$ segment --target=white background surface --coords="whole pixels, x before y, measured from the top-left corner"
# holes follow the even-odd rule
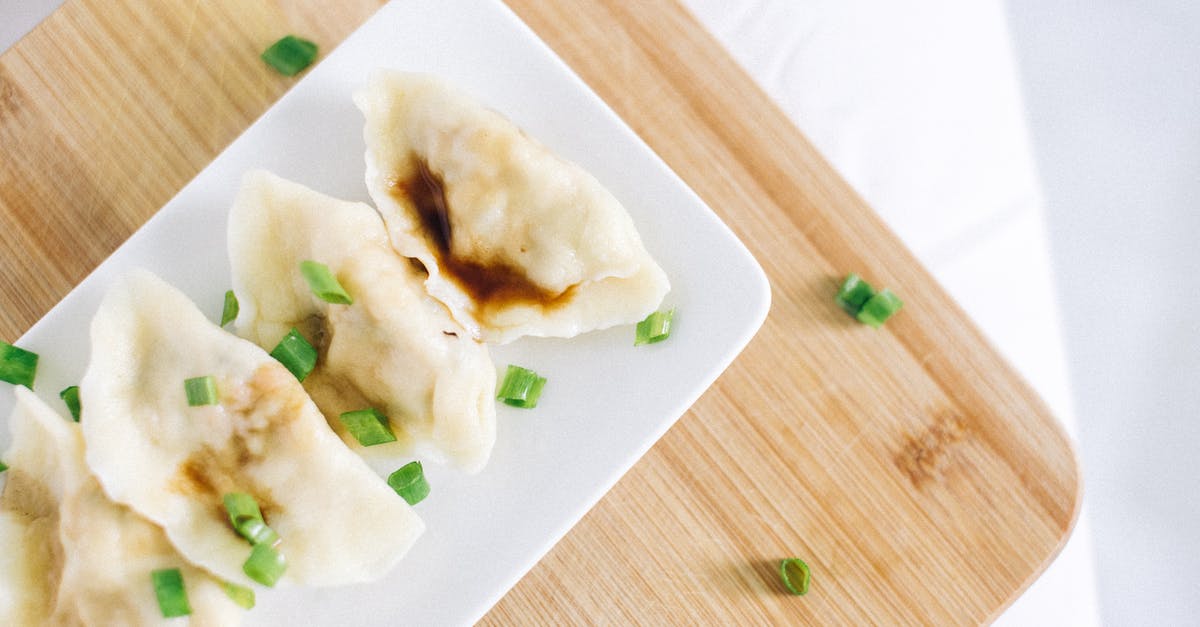
[[[885,218],[1066,421],[1077,413],[1087,493],[1085,517],[1063,556],[1000,621],[1011,625],[1195,625],[1200,606],[1200,341],[1197,237],[1200,233],[1200,5],[1188,0],[969,0],[963,1],[684,0]],[[52,9],[57,0],[0,0],[0,51]],[[1074,394],[1069,393],[1059,338],[1065,338]],[[1066,324],[1060,329],[1048,301],[1060,303]],[[1093,588],[1093,554],[1102,571]],[[1023,109],[1034,141],[1030,151]]]

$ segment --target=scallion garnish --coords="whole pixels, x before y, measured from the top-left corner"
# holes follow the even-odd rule
[[[885,321],[902,307],[903,303],[895,294],[887,288],[877,291],[855,273],[850,273],[843,282],[836,297],[836,302],[848,313],[861,322],[875,328],[879,328]]]
[[[239,302],[233,290],[227,290],[224,296],[224,301],[220,325],[223,327],[238,317],[240,309]]]
[[[37,354],[7,343],[0,340],[0,381],[5,381],[17,385],[23,385],[32,390],[36,374],[38,359]]]
[[[635,342],[635,346],[660,342],[668,338],[671,332],[672,320],[675,309],[665,311],[657,311],[651,314],[645,319],[637,324]]]
[[[497,395],[498,399],[511,406],[523,408],[532,408],[536,406],[541,393],[547,380],[532,370],[509,364]]]
[[[266,63],[285,76],[293,76],[309,66],[317,56],[318,47],[315,43],[292,35],[287,35],[276,42],[264,51],[261,56]]]
[[[59,395],[69,410],[75,422],[79,422],[81,415],[81,405],[78,386],[71,386],[62,390]]]
[[[856,316],[859,321],[874,328],[879,328],[889,318],[902,308],[903,304],[899,297],[886,288],[879,291],[866,301]]]
[[[252,544],[275,544],[279,539],[278,534],[266,524],[260,509],[255,499],[247,493],[228,493],[223,496],[223,502],[233,528],[242,536]]]
[[[396,437],[392,431],[386,416],[373,408],[342,413],[339,418],[342,423],[358,442],[363,446],[369,446],[396,441]]]
[[[313,293],[324,301],[335,304],[353,304],[353,300],[329,268],[325,264],[309,260],[300,262],[301,272]]]
[[[253,609],[256,603],[256,597],[253,589],[230,582],[222,582],[222,588],[226,595],[238,605],[244,609]]]
[[[857,316],[864,303],[874,295],[875,291],[872,286],[855,273],[850,273],[843,282],[836,297],[837,303],[848,313],[853,316]]]
[[[10,467],[2,461],[0,461],[0,473],[5,471]]]
[[[219,398],[215,378],[212,376],[204,376],[185,380],[184,385],[187,401],[189,406],[195,406],[214,405],[219,403]]]
[[[181,571],[177,568],[153,570],[151,576],[153,586],[157,601],[164,618],[169,618],[189,615],[192,611],[188,599]]]
[[[301,383],[315,367],[318,356],[316,349],[301,335],[297,329],[292,328],[289,332],[276,346],[269,354],[284,365]]]
[[[415,505],[427,497],[430,492],[430,487],[424,476],[422,466],[419,461],[412,461],[390,474],[387,480],[388,485],[411,505]]]
[[[783,560],[780,565],[780,570],[781,578],[785,587],[794,595],[803,595],[808,592],[810,581],[810,570],[807,564],[803,561],[797,558],[788,558]]]
[[[271,545],[266,543],[261,543],[253,546],[250,555],[243,565],[243,572],[253,580],[267,587],[273,587],[283,574],[287,567],[285,557]]]

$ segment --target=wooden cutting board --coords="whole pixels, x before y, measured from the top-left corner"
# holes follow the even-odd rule
[[[1070,444],[1044,405],[1002,360],[918,262],[724,51],[674,0],[510,0],[510,4],[730,225],[765,267],[773,287],[773,308],[762,331],[721,379],[591,512],[493,610],[483,622],[498,624],[599,623],[754,624],[970,624],[993,619],[1048,565],[1068,536],[1080,504],[1079,474]],[[284,33],[302,33],[329,51],[378,8],[376,0],[316,1],[72,0],[0,59],[0,337],[11,340],[25,331],[294,83],[265,69],[257,53]],[[901,293],[907,306],[880,332],[855,323],[832,304],[837,280],[850,270]],[[813,590],[803,598],[786,595],[777,576],[778,560],[799,555],[813,567]]]

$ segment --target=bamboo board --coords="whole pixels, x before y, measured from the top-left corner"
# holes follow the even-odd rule
[[[675,623],[972,624],[994,619],[1045,567],[1066,540],[1080,504],[1079,474],[1070,444],[1043,404],[1002,360],[907,250],[706,32],[674,0],[510,0],[510,5],[722,216],[762,263],[773,285],[773,308],[763,329],[740,358],[660,442],[483,620],[490,624]],[[330,50],[376,10],[378,1],[70,1],[0,59],[0,337],[12,340],[37,320],[294,83],[265,69],[257,54],[283,32],[299,32]],[[857,325],[831,303],[838,277],[852,270],[905,296],[906,309],[879,332]],[[787,596],[777,580],[777,560],[796,554],[813,568],[813,589],[806,598]]]

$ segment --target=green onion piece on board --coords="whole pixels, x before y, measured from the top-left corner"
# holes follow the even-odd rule
[[[2,461],[0,461],[0,473],[5,471],[10,467]]]
[[[69,410],[75,422],[79,422],[81,415],[81,405],[78,386],[70,386],[61,391],[59,395]]]
[[[239,302],[233,290],[226,290],[224,297],[224,301],[220,325],[223,327],[235,319],[236,319],[240,311],[240,307]]]
[[[664,311],[657,311],[651,314],[637,325],[636,329],[635,346],[660,342],[668,338],[671,332],[672,322],[675,309]]]
[[[278,534],[266,524],[256,500],[250,495],[246,493],[228,493],[223,496],[223,502],[233,528],[252,544],[274,544],[280,539]]]
[[[269,354],[285,366],[301,383],[315,367],[318,355],[316,349],[301,335],[297,329],[292,328],[289,332],[275,347]]]
[[[253,609],[256,603],[256,597],[253,589],[230,582],[222,582],[222,588],[226,595],[238,605],[246,610]]]
[[[292,35],[287,35],[273,44],[262,53],[261,58],[269,65],[280,73],[286,76],[293,76],[309,66],[317,56],[318,48],[315,43]]]
[[[5,381],[17,385],[23,385],[32,390],[36,374],[38,359],[37,354],[7,343],[0,341],[0,381]]]
[[[282,576],[287,567],[285,557],[269,544],[261,543],[254,546],[249,556],[243,565],[243,572],[253,580],[267,587],[273,587]]]
[[[185,380],[184,385],[186,395],[189,406],[196,406],[215,405],[219,403],[219,398],[215,378],[212,376],[204,376]]]
[[[426,498],[430,492],[430,487],[424,476],[422,466],[419,461],[412,461],[390,474],[387,480],[388,485],[411,505],[415,505]]]
[[[855,273],[850,273],[843,282],[836,297],[837,304],[852,316],[857,316],[863,305],[875,294],[875,290],[865,281]]]
[[[396,437],[392,431],[386,416],[373,408],[342,413],[338,418],[358,442],[364,447],[396,441]]]
[[[177,568],[151,571],[151,578],[157,601],[164,618],[169,618],[189,615],[192,611],[189,604],[181,571]]]
[[[780,565],[780,573],[783,584],[793,595],[803,595],[807,593],[809,588],[811,575],[808,565],[803,561],[797,558],[783,559]]]
[[[335,304],[343,304],[348,305],[353,304],[353,300],[328,267],[324,264],[309,260],[300,262],[301,272],[313,293],[324,301]]]
[[[496,397],[507,405],[522,408],[531,408],[536,407],[538,400],[547,380],[531,370],[511,364],[507,366],[505,375]]]
[[[856,318],[861,322],[875,328],[879,328],[889,318],[902,308],[903,304],[899,297],[886,288],[881,290],[864,303]]]

